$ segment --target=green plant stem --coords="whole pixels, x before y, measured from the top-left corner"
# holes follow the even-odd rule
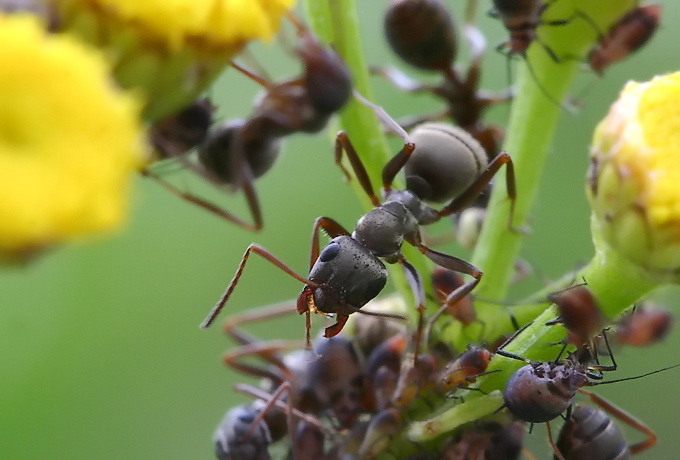
[[[517,194],[513,223],[516,228],[529,224],[528,216],[537,193],[542,171],[562,107],[558,101],[563,101],[580,62],[574,57],[583,56],[597,35],[596,27],[600,30],[607,30],[608,26],[633,5],[632,1],[612,2],[580,1],[576,0],[570,6],[568,2],[553,2],[546,11],[542,19],[572,18],[568,25],[539,27],[539,39],[557,55],[563,58],[556,63],[540,43],[533,43],[522,63],[518,78],[516,96],[513,102],[504,148],[512,157],[515,167]],[[475,293],[481,297],[499,301],[505,297],[522,240],[521,235],[515,232],[508,231],[509,202],[506,195],[505,178],[501,176],[496,182],[488,209],[487,217],[471,262],[483,270],[484,276]],[[574,16],[574,11],[579,11],[585,16]],[[483,318],[488,314],[482,311],[477,313]],[[559,154],[573,154],[573,152],[555,152]]]

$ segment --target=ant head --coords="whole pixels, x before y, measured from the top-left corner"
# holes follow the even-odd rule
[[[488,162],[486,153],[482,146],[475,139],[462,129],[445,123],[425,123],[415,128],[410,135],[416,147],[405,166],[407,188],[422,199],[437,202],[445,202],[455,197],[467,188],[484,170],[487,166]]]
[[[387,271],[383,263],[378,259],[364,246],[356,240],[348,236],[338,236],[330,241],[320,254],[309,273],[309,279],[323,286],[314,289],[314,304],[317,309],[325,313],[338,313],[347,315],[354,312],[376,296],[385,286],[387,278]]]
[[[439,0],[396,0],[391,2],[386,12],[384,20],[384,29],[387,40],[392,50],[403,60],[414,67],[424,70],[442,71],[450,68],[456,56],[456,35],[453,21],[446,8]]]

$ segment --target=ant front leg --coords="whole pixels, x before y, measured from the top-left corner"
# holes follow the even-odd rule
[[[421,243],[414,244],[421,253],[422,253],[436,264],[447,269],[472,276],[472,280],[462,284],[451,292],[437,311],[428,321],[425,331],[425,338],[426,344],[429,339],[429,334],[434,323],[450,306],[458,302],[468,295],[480,281],[483,273],[477,268],[459,258],[436,251],[429,248]]]
[[[238,266],[236,271],[227,288],[216,304],[201,324],[200,328],[206,328],[210,326],[217,316],[229,298],[241,276],[251,252],[254,252],[262,257],[292,277],[310,287],[320,287],[318,284],[301,276],[296,273],[272,254],[264,248],[254,243],[248,246]]]

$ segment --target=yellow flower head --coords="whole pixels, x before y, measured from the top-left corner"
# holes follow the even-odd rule
[[[0,16],[0,213],[0,258],[5,259],[27,255],[34,251],[86,234],[106,230],[118,224],[125,213],[129,179],[143,163],[142,134],[138,119],[140,108],[136,100],[117,91],[112,85],[104,59],[72,38],[46,34],[35,19],[26,15]]]
[[[175,112],[194,100],[207,86],[211,84],[233,55],[239,52],[247,42],[257,39],[269,40],[278,29],[280,16],[293,4],[295,0],[51,0],[59,11],[62,27],[77,34],[82,38],[105,50],[112,61],[116,78],[123,87],[143,89],[147,98],[145,117],[150,120],[162,118]]]
[[[654,78],[646,83],[629,82],[605,118],[596,129],[592,145],[588,192],[594,214],[594,227],[605,242],[629,259],[649,270],[670,275],[680,273],[680,72]]]

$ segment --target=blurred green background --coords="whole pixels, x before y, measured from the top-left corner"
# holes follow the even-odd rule
[[[356,199],[332,161],[331,133],[313,137],[298,135],[287,140],[284,154],[274,169],[256,184],[265,215],[265,230],[259,234],[248,233],[183,202],[148,181],[139,178],[134,185],[130,221],[119,233],[96,242],[57,249],[25,268],[3,268],[0,277],[0,459],[213,459],[211,435],[227,408],[249,399],[232,391],[232,382],[248,380],[222,367],[220,356],[231,345],[217,326],[202,332],[197,326],[225,288],[246,246],[255,240],[302,274],[306,268],[311,225],[315,216],[329,215],[350,229],[362,213]],[[554,278],[588,260],[592,252],[588,229],[588,211],[582,187],[591,132],[627,79],[641,80],[680,68],[680,56],[676,45],[680,36],[675,21],[680,19],[680,3],[665,2],[662,25],[650,44],[630,59],[611,68],[602,80],[584,71],[571,92],[576,95],[590,85],[579,116],[562,115],[541,192],[530,221],[533,231],[521,253],[541,275]],[[676,432],[680,401],[675,393],[678,369],[659,375],[596,390],[648,423],[660,435],[659,445],[636,459],[676,458],[680,442]],[[297,297],[301,285],[261,259],[253,258],[224,314]],[[678,363],[679,334],[674,330],[663,345],[643,350],[621,350],[617,355],[622,377]],[[212,92],[221,117],[248,115],[257,86],[230,70]],[[359,1],[360,17],[369,64],[397,63],[381,39],[384,1]],[[484,62],[483,88],[502,90],[508,83],[504,57],[491,49],[506,36],[501,24],[483,14],[488,5],[481,2],[478,22],[491,45]],[[373,80],[377,100],[393,117],[426,112],[440,107],[430,96],[403,96],[381,80]],[[275,79],[297,73],[297,63],[277,45],[252,47],[251,53]],[[302,339],[305,321],[293,315],[250,327],[259,337]],[[189,180],[179,179],[193,191],[215,197],[236,213],[246,214],[241,196],[222,196]],[[537,458],[549,458],[544,428],[539,426],[528,437]],[[536,275],[515,287],[514,298],[542,285]],[[508,115],[507,105],[492,109],[487,120],[503,125]],[[677,290],[664,293],[672,309],[676,306]],[[460,18],[463,2],[445,1]],[[452,245],[441,249],[465,257],[467,253]],[[465,43],[461,43],[462,66],[466,61]],[[323,326],[323,318],[315,317],[315,327]],[[640,435],[627,431],[632,441]]]

